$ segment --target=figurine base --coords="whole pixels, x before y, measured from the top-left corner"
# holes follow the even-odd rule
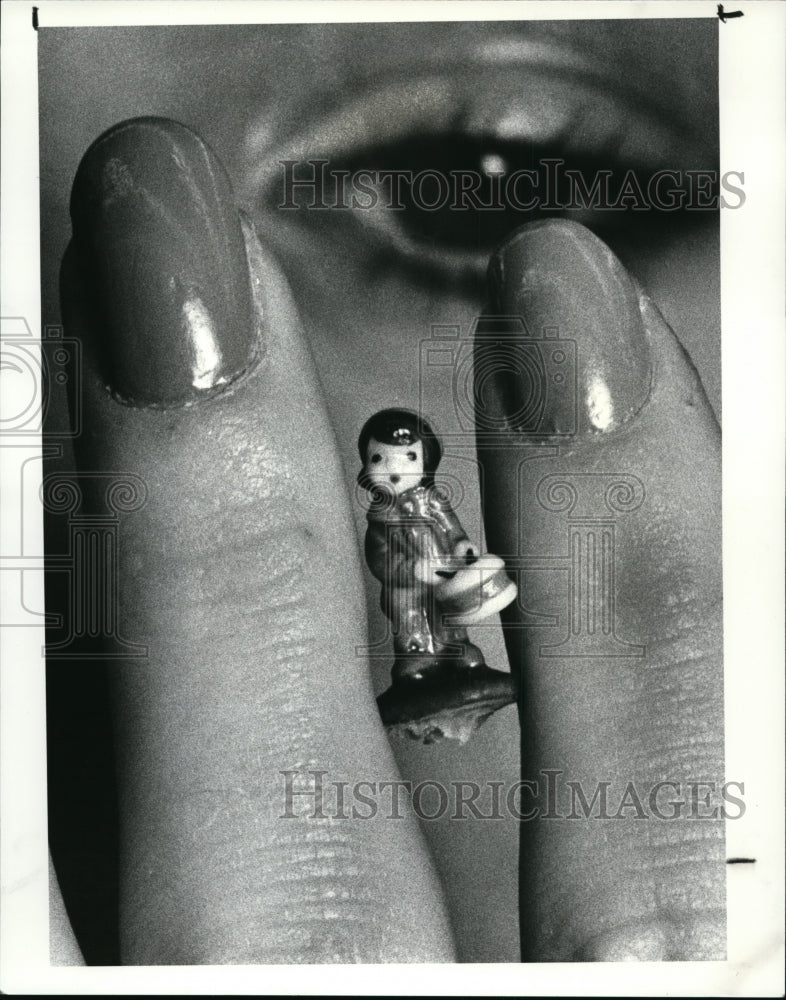
[[[397,679],[377,700],[382,721],[390,734],[412,738],[427,745],[445,739],[453,739],[464,745],[490,715],[517,700],[516,684],[512,675],[481,665],[469,668],[446,664],[435,666],[424,672],[420,679],[405,678]]]

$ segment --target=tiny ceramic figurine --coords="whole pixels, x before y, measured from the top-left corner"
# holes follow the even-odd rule
[[[465,740],[492,712],[516,699],[512,675],[488,668],[480,648],[469,640],[467,628],[506,607],[516,597],[516,587],[506,574],[503,561],[493,554],[480,555],[465,533],[446,495],[434,479],[442,452],[440,440],[421,416],[405,409],[386,409],[374,415],[363,427],[357,444],[363,466],[357,480],[368,494],[366,557],[370,570],[382,584],[381,605],[392,626],[395,657],[390,688],[377,700],[385,726],[429,743],[443,737]]]

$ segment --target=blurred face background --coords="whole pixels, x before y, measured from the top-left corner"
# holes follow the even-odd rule
[[[39,31],[43,324],[59,322],[58,269],[70,235],[68,201],[74,174],[86,147],[105,129],[126,118],[150,114],[174,118],[197,131],[227,166],[240,205],[253,219],[262,242],[275,251],[290,281],[314,356],[351,490],[355,482],[357,432],[370,413],[387,406],[420,406],[423,344],[443,329],[459,327],[464,336],[485,305],[484,272],[494,246],[540,211],[426,210],[404,189],[400,208],[306,209],[307,189],[296,188],[295,207],[288,208],[284,160],[298,164],[290,178],[312,176],[308,160],[326,160],[331,173],[387,170],[509,172],[557,158],[590,181],[602,169],[619,179],[631,168],[644,181],[658,170],[713,170],[718,166],[717,22],[707,21],[577,21],[46,29]],[[716,413],[720,416],[719,227],[716,211],[567,211],[557,207],[548,214],[572,216],[597,231],[650,293],[693,357]],[[462,961],[518,961],[516,822],[451,822],[448,817],[424,825],[449,902]],[[518,729],[514,708],[496,714],[466,748],[401,744],[394,747],[404,779],[517,781]],[[61,855],[81,868],[82,902],[99,925],[102,905],[111,910],[111,820],[101,819],[97,792],[109,773],[81,771],[83,804],[97,815],[91,830],[61,835]],[[465,492],[457,513],[471,538],[483,537],[477,479],[470,451],[444,458],[439,475],[456,476]],[[428,381],[427,408],[437,430],[453,422],[456,402],[450,378]],[[370,642],[385,634],[376,582],[367,574]],[[506,667],[499,626],[485,629],[480,641],[491,666]],[[371,660],[376,693],[388,683],[389,657]],[[355,509],[359,538],[365,530],[364,511]],[[325,201],[336,199],[335,181],[328,182]]]

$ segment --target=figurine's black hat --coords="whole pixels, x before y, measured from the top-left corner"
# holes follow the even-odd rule
[[[359,435],[358,446],[361,462],[365,464],[368,443],[373,438],[383,444],[406,445],[422,440],[424,459],[424,471],[427,478],[433,476],[442,457],[442,446],[439,438],[429,423],[415,411],[401,408],[391,408],[376,412],[364,425]]]

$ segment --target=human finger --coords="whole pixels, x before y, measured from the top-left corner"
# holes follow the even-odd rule
[[[333,438],[287,284],[248,226],[241,228],[222,167],[200,139],[176,123],[145,118],[116,126],[93,144],[79,167],[72,198],[74,241],[63,265],[62,292],[65,324],[85,345],[84,432],[77,445],[88,510],[99,508],[107,479],[134,487],[142,501],[122,520],[117,611],[122,635],[147,647],[147,659],[112,668],[119,766],[121,830],[121,951],[125,963],[225,963],[450,960],[453,947],[438,888],[413,818],[387,819],[382,814],[340,822],[318,808],[314,774],[323,771],[326,790],[334,782],[396,782],[397,774],[378,718],[364,658],[355,654],[366,640],[356,547]]]
[[[522,776],[540,796],[538,817],[521,824],[520,903],[523,957],[550,960],[687,959],[721,957],[724,950],[723,824],[718,800],[723,778],[721,628],[720,443],[717,425],[689,359],[657,310],[600,240],[573,222],[545,222],[522,228],[497,252],[490,269],[492,305],[488,317],[476,340],[476,394],[486,529],[491,550],[504,554],[519,580],[519,601],[502,614],[509,656],[521,679]],[[524,317],[526,334],[510,325],[510,317]]]
[[[48,863],[49,901],[49,940],[50,960],[53,965],[63,965],[72,966],[85,964],[65,907],[60,887],[50,853]]]

